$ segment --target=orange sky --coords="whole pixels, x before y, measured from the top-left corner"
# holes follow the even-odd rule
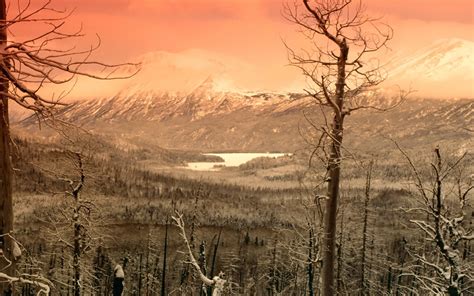
[[[76,9],[69,23],[79,26],[83,22],[84,32],[92,36],[97,33],[102,37],[102,45],[97,58],[115,62],[128,60],[151,51],[160,51],[177,52],[192,49],[201,49],[235,57],[251,64],[262,66],[276,65],[283,66],[286,62],[286,53],[281,40],[294,40],[296,27],[281,17],[282,1],[288,0],[53,0],[54,7]],[[474,41],[474,0],[365,0],[364,2],[371,14],[385,16],[385,20],[395,29],[395,37],[390,47],[396,52],[410,52],[428,45],[436,40],[444,38],[460,38]],[[24,29],[17,35],[28,35],[30,28]]]
[[[104,41],[104,51],[115,56],[132,56],[149,51],[158,50],[177,51],[192,48],[208,49],[248,58],[259,59],[281,48],[280,37],[285,38],[295,29],[281,17],[282,0],[99,0],[53,0],[58,7],[75,8],[74,20],[78,22],[83,21],[86,31],[99,33]],[[457,37],[474,40],[473,24],[474,0],[365,0],[366,7],[376,15],[384,15],[397,32],[395,43],[406,41],[415,42],[413,46],[436,38]]]

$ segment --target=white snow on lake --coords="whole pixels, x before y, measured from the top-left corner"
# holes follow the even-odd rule
[[[221,157],[225,162],[190,162],[186,168],[188,169],[200,171],[216,171],[220,169],[220,167],[226,166],[227,167],[236,167],[258,157],[271,157],[275,158],[284,156],[289,154],[285,153],[207,153],[206,155],[212,155]]]

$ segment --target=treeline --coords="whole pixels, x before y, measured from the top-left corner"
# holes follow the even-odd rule
[[[234,227],[245,225],[252,227],[258,227],[289,224],[290,216],[281,219],[275,213],[274,202],[284,198],[291,201],[291,197],[300,197],[304,195],[300,189],[285,189],[251,188],[240,185],[182,178],[148,171],[137,166],[133,159],[123,157],[113,151],[111,155],[95,154],[84,159],[86,172],[84,195],[95,200],[97,204],[102,205],[107,208],[104,214],[110,223],[141,223],[164,224],[167,215],[172,214],[175,209],[180,209],[187,218],[194,209],[192,203],[197,196],[206,202],[199,206],[200,223],[204,225],[228,225]],[[15,190],[18,194],[49,195],[61,196],[69,189],[67,179],[74,180],[77,176],[67,151],[55,145],[48,145],[17,140],[18,153],[15,159]],[[22,217],[21,221],[26,221],[47,215],[51,210],[46,208],[51,205],[41,205],[41,208],[34,209],[35,217]]]
[[[318,191],[254,189],[241,186],[178,178],[149,172],[134,166],[132,160],[94,156],[87,158],[88,176],[85,195],[102,195],[105,201],[96,207],[106,209],[110,218],[89,224],[106,235],[88,248],[83,261],[83,270],[89,277],[84,280],[84,295],[107,295],[110,291],[114,265],[121,264],[125,270],[126,295],[157,295],[164,291],[164,295],[210,295],[208,288],[204,289],[192,266],[187,263],[185,247],[170,219],[176,210],[184,214],[192,250],[201,267],[210,278],[222,270],[228,283],[225,295],[318,295],[321,270],[321,206],[325,193]],[[460,192],[467,190],[461,172],[445,180],[448,189],[440,207],[444,220],[436,222],[436,214],[417,213],[414,209],[420,209],[420,193],[410,189],[349,187],[342,190],[338,218],[336,274],[336,290],[338,295],[420,295],[429,290],[424,281],[433,281],[438,292],[450,284],[429,264],[433,261],[440,270],[449,270],[450,266],[443,258],[438,246],[411,221],[420,221],[439,228],[446,238],[445,243],[472,225],[469,219],[449,218],[456,214],[472,218],[472,208],[467,201],[459,208],[455,187],[459,186]],[[56,147],[36,145],[21,141],[18,145],[26,157],[16,158],[17,190],[34,193],[65,190],[65,184],[52,173],[52,168],[60,167],[73,177],[74,173],[67,165],[67,153]],[[71,256],[63,245],[43,231],[40,239],[33,241],[33,230],[24,232],[24,245],[33,261],[24,261],[23,271],[30,272],[34,266],[54,282],[54,295],[71,295]],[[453,242],[464,278],[456,282],[458,291],[468,291],[472,289],[473,259],[472,241]],[[406,166],[381,163],[373,168],[380,171],[373,175],[393,177],[408,174]],[[420,167],[417,172],[425,185],[436,185],[429,167]],[[347,174],[359,177],[364,173],[360,167],[350,167]],[[51,204],[48,214],[60,213],[64,204]],[[455,173],[451,160],[442,168]],[[30,295],[35,291],[30,287],[23,290],[24,295]],[[437,201],[428,199],[429,205],[425,209],[430,210]],[[472,161],[463,168],[472,169]],[[448,221],[458,221],[455,225]]]
[[[300,189],[274,189],[259,187],[255,188],[229,183],[216,183],[204,180],[198,180],[182,177],[178,177],[152,172],[137,166],[134,158],[124,156],[112,151],[106,156],[99,153],[86,158],[86,163],[89,182],[88,186],[98,194],[109,196],[119,196],[127,198],[175,198],[193,197],[192,192],[197,188],[211,194],[210,198],[247,198],[251,199],[264,196],[272,196],[297,195]],[[59,179],[54,173],[60,174],[69,166],[67,152],[57,145],[49,144],[32,143],[17,138],[17,153],[14,159],[15,175],[15,191],[37,193],[57,192],[65,189],[64,181]],[[75,174],[69,170],[68,174]]]

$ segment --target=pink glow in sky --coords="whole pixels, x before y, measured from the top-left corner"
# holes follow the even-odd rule
[[[279,0],[100,0],[56,0],[57,7],[76,8],[74,19],[83,22],[87,31],[99,33],[104,41],[105,51],[114,48],[113,55],[130,56],[154,50],[178,51],[193,48],[207,49],[249,58],[260,58],[281,50],[280,37],[287,37],[295,28],[281,17],[281,12],[283,1]],[[398,32],[397,39],[411,41],[436,38],[456,37],[474,40],[473,26],[474,2],[470,0],[370,0],[364,2],[368,9],[378,15],[384,15]],[[410,28],[408,33],[406,27]]]
[[[284,19],[281,14],[283,3],[290,0],[98,0],[53,0],[53,4],[60,8],[76,9],[69,22],[78,25],[83,24],[84,32],[92,36],[97,33],[102,37],[102,47],[97,54],[99,58],[114,62],[130,60],[152,51],[179,52],[195,49],[218,53],[236,58],[258,67],[272,68],[273,76],[268,79],[277,79],[286,80],[296,72],[286,70],[286,52],[281,39],[292,41],[296,33],[296,27]],[[366,0],[363,1],[371,15],[382,16],[395,29],[395,37],[391,44],[394,53],[409,53],[426,46],[440,39],[457,38],[474,41],[474,0]],[[29,33],[23,30],[19,35]],[[269,75],[264,70],[261,75]]]

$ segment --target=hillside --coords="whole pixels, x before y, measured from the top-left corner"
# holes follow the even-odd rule
[[[167,54],[159,52],[145,54],[138,59],[143,63],[142,71],[130,80],[121,82],[115,95],[95,98],[77,100],[57,110],[57,117],[88,129],[124,150],[148,149],[165,155],[169,149],[215,152],[219,151],[292,152],[306,147],[303,136],[308,136],[311,125],[306,118],[320,126],[323,117],[311,99],[300,93],[261,91],[243,91],[232,83],[231,69],[241,69],[239,61],[224,63],[221,56],[211,56],[201,51],[190,51],[185,53]],[[347,132],[346,143],[354,149],[381,148],[380,143],[388,136],[409,146],[430,145],[441,142],[463,142],[464,146],[472,144],[472,134],[468,129],[473,123],[473,98],[457,99],[459,90],[464,94],[472,93],[473,43],[467,40],[450,39],[439,41],[403,58],[394,58],[387,66],[389,77],[388,82],[408,86],[417,91],[397,108],[384,113],[368,111],[355,112],[347,118]],[[10,116],[17,129],[36,134],[37,126],[33,118],[21,122],[28,114],[13,106]],[[386,88],[386,94],[364,103],[387,107],[393,102]],[[45,129],[41,134],[51,137]],[[429,92],[433,95],[420,97]]]
[[[452,38],[454,39],[442,39],[419,50],[408,56],[397,58],[392,61],[388,68],[390,82],[400,85],[405,88],[411,87],[416,90],[418,95],[434,97],[450,98],[451,97],[474,97],[474,42],[467,40]]]
[[[89,129],[95,133],[103,135],[121,147],[147,148],[154,150],[158,148],[200,151],[252,151],[259,152],[274,151],[291,152],[305,148],[304,136],[313,133],[309,120],[318,125],[322,124],[322,116],[318,107],[314,105],[311,99],[297,94],[280,94],[264,93],[248,94],[214,91],[212,87],[212,81],[206,81],[187,96],[173,96],[169,94],[140,93],[115,96],[107,99],[80,101],[58,110],[57,117]],[[355,112],[347,118],[347,144],[354,148],[374,148],[388,136],[409,146],[428,145],[448,141],[463,141],[467,146],[473,135],[467,130],[474,122],[474,99],[451,99],[437,100],[409,98],[398,107],[389,111],[381,112],[366,110]],[[31,119],[18,125],[20,129],[36,129],[36,125]],[[367,102],[368,104],[386,106],[391,104],[387,100],[379,97],[378,102]]]

